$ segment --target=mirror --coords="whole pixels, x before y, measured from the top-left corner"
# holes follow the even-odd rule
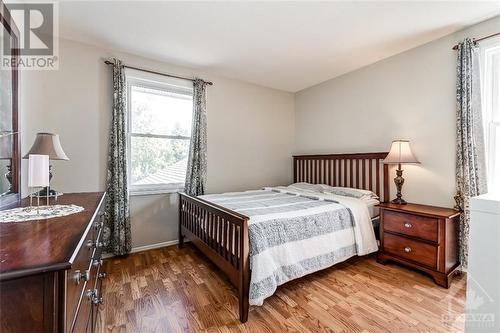
[[[0,208],[15,204],[20,198],[20,159],[19,144],[18,117],[18,73],[17,69],[14,65],[13,67],[0,67]],[[18,50],[18,31],[12,20],[9,12],[5,5],[0,0],[0,17],[1,21],[0,38],[0,64],[4,64],[4,59],[9,58],[17,58]]]
[[[0,138],[0,196],[4,196],[13,193],[14,189],[12,185],[12,156],[12,142],[11,137],[5,136]]]

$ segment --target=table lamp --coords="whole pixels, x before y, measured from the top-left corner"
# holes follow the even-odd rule
[[[40,187],[45,188],[49,186],[49,155],[31,154],[28,157],[29,161],[28,170],[28,188],[35,188]],[[32,207],[32,195],[30,192],[30,207]],[[37,199],[38,202],[37,207],[41,206],[39,203],[40,197],[38,194]],[[48,192],[46,192],[47,202],[47,206],[49,203],[48,196]]]
[[[409,140],[393,140],[389,153],[384,160],[383,163],[388,164],[397,164],[398,168],[396,171],[396,177],[394,180],[397,190],[397,194],[396,199],[392,200],[392,203],[399,204],[404,204],[408,203],[402,198],[401,190],[404,183],[404,178],[402,177],[403,171],[401,168],[401,164],[418,164],[420,163],[416,158],[412,152],[410,145]]]
[[[60,145],[59,135],[51,133],[37,133],[36,138],[30,150],[23,158],[27,159],[29,155],[33,154],[44,155],[48,155],[50,160],[69,160],[62,148],[61,143]],[[61,195],[56,190],[50,189],[50,185],[38,192],[38,195],[43,197],[47,195],[46,191],[49,191],[48,195],[51,196]],[[52,178],[51,165],[49,165],[49,183]]]

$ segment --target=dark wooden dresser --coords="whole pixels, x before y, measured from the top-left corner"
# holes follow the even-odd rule
[[[449,289],[450,277],[459,265],[458,252],[458,237],[460,212],[452,209],[424,205],[412,204],[401,205],[383,202],[380,206],[380,249],[377,257],[379,262],[384,263],[390,260],[418,269],[432,276],[434,281],[439,285]]]
[[[100,290],[101,280],[106,274],[101,270],[102,264],[101,256],[105,193],[83,193],[65,194],[57,199],[57,204],[73,204],[84,207],[84,211],[76,214],[51,219],[14,223],[0,223],[0,329],[1,333],[12,332],[20,333],[29,332],[94,332],[98,306],[102,301]],[[21,206],[29,205],[27,200],[23,200]]]

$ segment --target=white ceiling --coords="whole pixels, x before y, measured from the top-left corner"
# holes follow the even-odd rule
[[[295,92],[459,30],[465,27],[500,14],[500,1],[390,2],[345,2],[201,2],[133,1],[68,1],[60,3],[60,34],[66,38],[127,52],[178,65],[204,70],[217,74],[287,91]]]

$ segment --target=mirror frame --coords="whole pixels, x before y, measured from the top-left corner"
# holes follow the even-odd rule
[[[20,137],[19,118],[18,114],[19,108],[19,72],[17,66],[12,66],[12,110],[13,152],[11,165],[12,167],[12,193],[7,194],[0,196],[0,209],[3,209],[19,203],[21,196],[21,170]],[[4,28],[11,35],[11,56],[16,59],[16,64],[19,57],[19,31],[12,18],[10,12],[4,2],[0,0],[0,20]]]

